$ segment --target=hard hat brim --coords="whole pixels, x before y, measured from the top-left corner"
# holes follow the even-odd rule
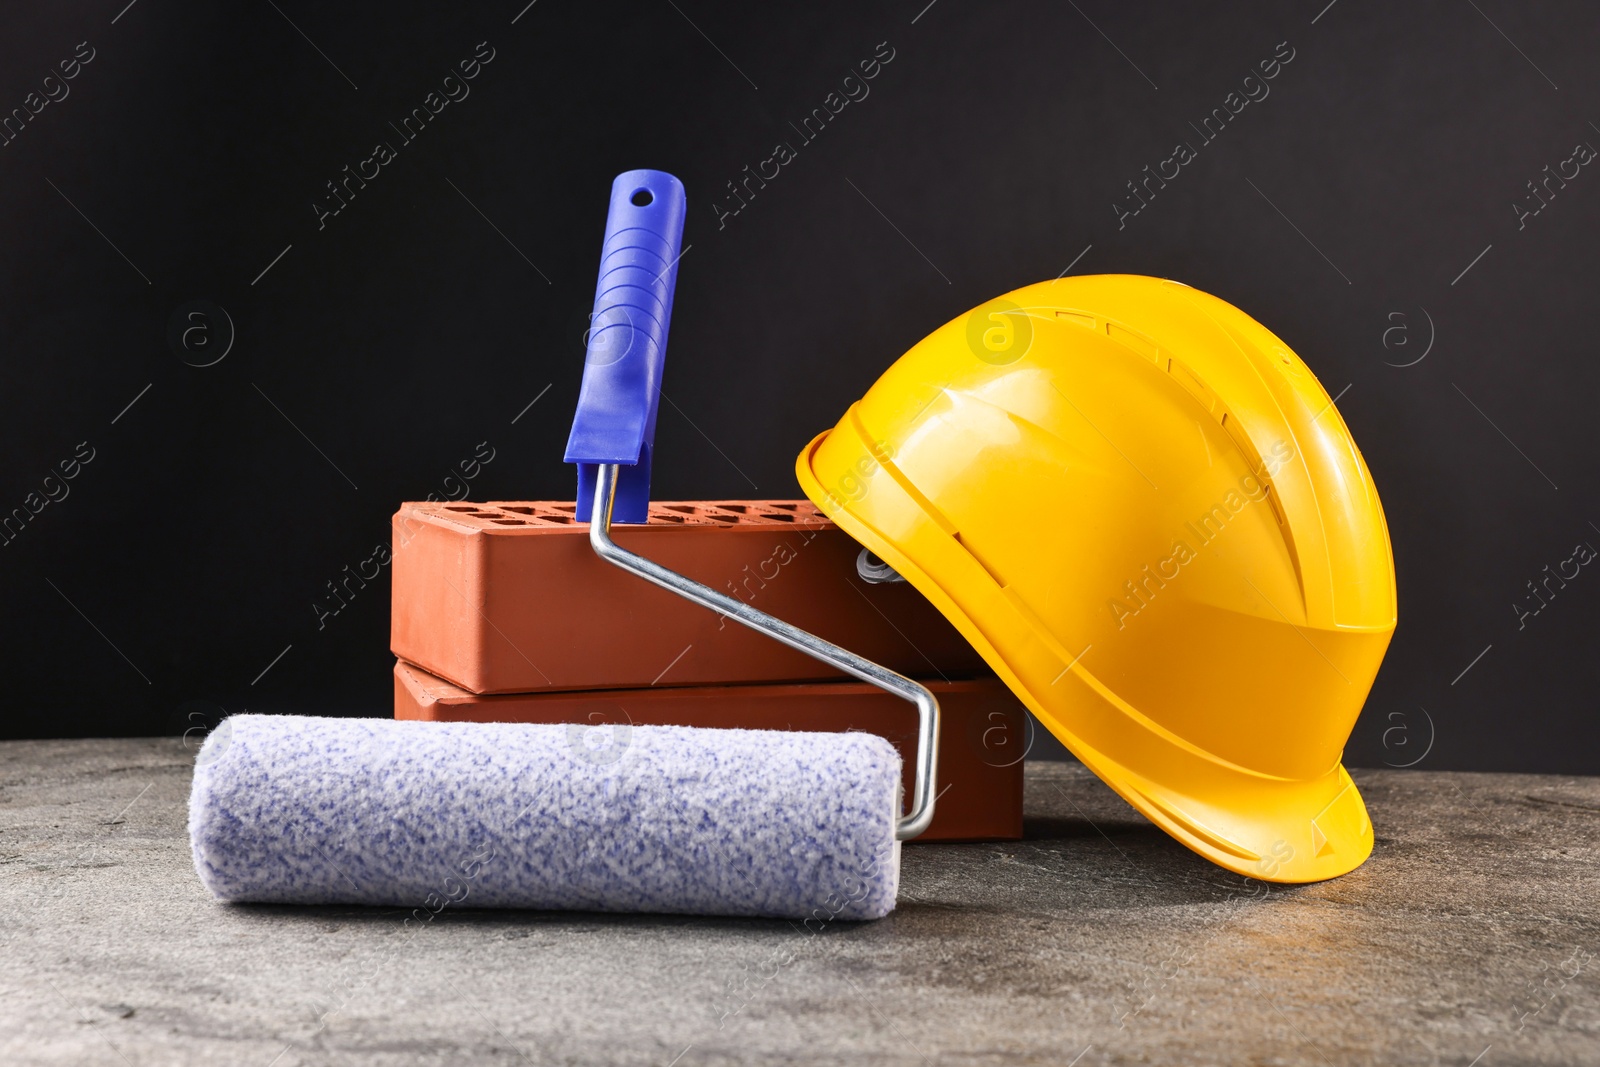
[[[893,535],[864,520],[855,502],[827,488],[812,462],[832,430],[818,435],[796,458],[796,475],[805,494],[849,535],[887,563],[934,604],[1059,741],[1131,805],[1181,843],[1212,862],[1246,877],[1287,884],[1317,881],[1345,874],[1365,861],[1373,847],[1373,828],[1357,787],[1339,762],[1312,778],[1292,779],[1256,772],[1211,755],[1152,722],[1117,697],[1036,624],[1020,600],[980,576],[981,568],[954,535],[929,516],[914,492],[895,475],[872,479],[873,516],[893,518]],[[889,459],[860,441],[864,456],[894,473]]]

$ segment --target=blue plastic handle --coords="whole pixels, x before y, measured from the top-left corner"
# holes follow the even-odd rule
[[[633,170],[618,175],[613,184],[580,394],[564,460],[578,464],[577,516],[585,521],[591,510],[598,464],[621,464],[613,509],[614,523],[647,523],[653,442],[686,206],[684,187],[675,176],[656,170]]]

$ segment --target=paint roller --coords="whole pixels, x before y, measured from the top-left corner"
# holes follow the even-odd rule
[[[579,403],[565,457],[579,470],[579,514],[590,516],[590,545],[602,559],[910,702],[920,716],[913,793],[902,815],[900,758],[891,743],[877,735],[614,725],[449,723],[243,714],[223,721],[197,754],[189,814],[192,851],[199,879],[219,900],[245,902],[535,908],[869,920],[893,910],[898,886],[899,843],[926,830],[934,811],[939,708],[926,687],[622,548],[611,537],[611,522],[646,522],[655,423],[686,203],[682,185],[668,173],[639,169],[619,175],[613,185]]]

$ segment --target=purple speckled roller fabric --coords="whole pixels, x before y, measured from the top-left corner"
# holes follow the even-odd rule
[[[894,909],[900,849],[892,834],[899,806],[900,758],[891,744],[877,735],[656,727],[450,723],[243,714],[223,721],[197,755],[188,822],[197,874],[215,896],[224,901],[566,909],[806,918],[874,919]]]

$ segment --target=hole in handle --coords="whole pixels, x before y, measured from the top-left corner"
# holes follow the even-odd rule
[[[631,203],[637,206],[642,207],[647,206],[652,203],[654,198],[652,193],[648,189],[640,188],[634,192],[631,198]]]

